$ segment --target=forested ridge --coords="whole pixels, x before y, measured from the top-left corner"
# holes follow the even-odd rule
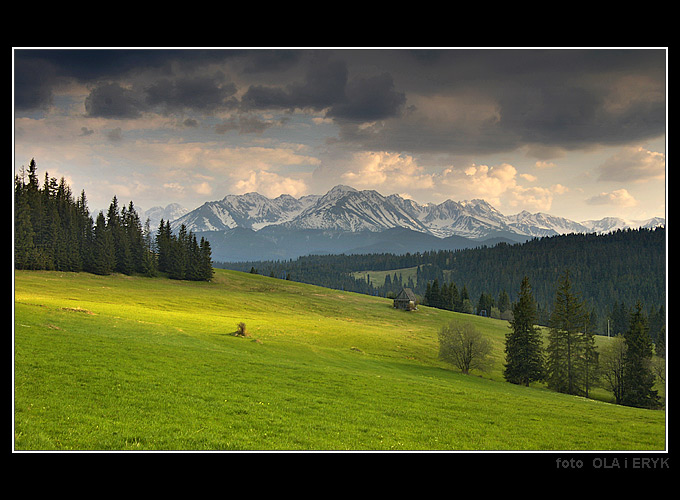
[[[425,305],[432,301],[432,287],[436,284],[438,292],[444,287],[449,294],[454,286],[460,300],[464,293],[468,298],[472,309],[463,312],[479,313],[480,306],[509,308],[508,304],[517,300],[522,278],[528,277],[539,311],[539,324],[546,324],[553,304],[558,279],[562,272],[569,270],[574,292],[580,296],[593,316],[597,333],[607,334],[607,318],[610,329],[615,327],[618,315],[626,316],[638,301],[653,315],[663,312],[665,301],[666,260],[666,233],[664,227],[654,229],[627,229],[604,234],[571,234],[533,239],[521,244],[500,243],[494,246],[460,250],[426,252],[413,254],[317,255],[301,257],[295,260],[230,263],[215,263],[216,266],[261,274],[372,295],[391,296],[403,287],[411,287]],[[356,279],[352,273],[359,271],[392,271],[383,285],[369,283],[367,279]],[[415,279],[403,277],[401,269],[416,268]]]
[[[157,235],[151,233],[148,221],[143,225],[132,201],[120,207],[114,195],[106,214],[101,210],[94,218],[90,215],[84,190],[76,200],[63,177],[60,181],[46,173],[41,187],[38,178],[36,162],[32,159],[27,169],[22,168],[20,175],[15,175],[14,198],[14,268],[68,271],[84,271],[105,276],[114,272],[151,276],[165,272],[169,278],[202,281],[211,280],[213,273],[210,243],[203,238],[198,242],[195,235],[182,226],[177,235],[171,234],[169,222],[162,221]]]

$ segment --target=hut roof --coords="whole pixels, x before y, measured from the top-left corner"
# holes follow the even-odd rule
[[[407,300],[415,302],[416,300],[415,294],[413,292],[410,288],[403,288],[396,297],[395,299],[398,300]]]

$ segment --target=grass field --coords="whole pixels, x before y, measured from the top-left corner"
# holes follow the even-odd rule
[[[521,387],[502,382],[503,342],[508,322],[421,307],[414,313],[394,310],[389,300],[260,276],[217,269],[214,282],[181,282],[168,279],[34,271],[15,271],[14,336],[14,450],[664,450],[665,446],[665,412],[630,408],[551,392],[539,387]],[[474,322],[494,343],[494,366],[489,373],[465,375],[437,360],[437,330],[454,317]],[[238,322],[246,322],[249,337],[233,336]]]
[[[417,281],[417,266],[408,268],[405,268],[387,271],[358,271],[351,274],[355,279],[366,280],[367,276],[368,276],[370,283],[375,287],[380,287],[384,285],[386,276],[389,275],[391,280],[395,274],[402,277],[402,282],[405,287],[410,277],[414,283]]]

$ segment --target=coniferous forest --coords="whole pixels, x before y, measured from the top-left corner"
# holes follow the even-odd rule
[[[27,169],[22,169],[21,175],[15,175],[14,198],[15,225],[14,246],[14,268],[68,271],[84,271],[102,275],[117,273],[152,276],[165,272],[169,278],[202,281],[210,280],[213,274],[210,243],[202,237],[199,244],[195,235],[182,226],[176,235],[171,232],[169,222],[162,221],[156,235],[152,234],[148,221],[142,223],[132,201],[120,207],[115,195],[105,215],[102,210],[94,218],[90,215],[84,190],[76,200],[63,178],[59,181],[45,173],[43,183],[40,187],[35,160],[31,160]]]

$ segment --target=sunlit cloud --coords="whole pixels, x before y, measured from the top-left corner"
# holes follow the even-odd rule
[[[589,198],[585,201],[590,205],[609,205],[621,207],[629,207],[636,206],[638,203],[632,195],[625,189],[620,189],[610,192],[603,192],[595,196]]]
[[[642,147],[631,146],[624,148],[619,152],[607,159],[599,168],[600,174],[598,180],[603,181],[632,182],[644,182],[652,180],[660,180],[665,178],[665,154],[647,150]]]

